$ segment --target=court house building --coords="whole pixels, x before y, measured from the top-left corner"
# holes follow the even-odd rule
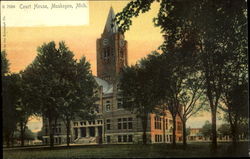
[[[96,111],[97,119],[89,121],[79,119],[71,122],[71,135],[70,133],[71,142],[77,144],[103,144],[142,143],[142,136],[143,132],[141,119],[136,117],[136,115],[124,109],[123,110],[121,96],[119,96],[119,90],[117,87],[119,75],[120,72],[123,67],[128,65],[128,43],[125,39],[124,35],[118,31],[118,27],[111,21],[115,16],[112,6],[109,11],[104,30],[100,38],[96,40],[97,73],[95,80],[98,85],[98,89],[97,92],[99,99],[96,103],[99,107]],[[149,143],[161,143],[165,142],[168,143],[172,141],[172,129],[173,121],[169,112],[167,112],[165,117],[154,114],[148,114],[147,138]],[[54,127],[54,144],[66,144],[66,129],[63,122],[58,122]],[[180,118],[177,116],[176,125],[177,128],[176,133],[177,142],[182,140],[182,126]],[[43,142],[48,145],[49,142],[48,126],[45,118],[43,119],[43,127],[45,134],[43,137]]]

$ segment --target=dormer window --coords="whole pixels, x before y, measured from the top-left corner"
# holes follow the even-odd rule
[[[111,103],[108,99],[105,104],[106,111],[110,111],[111,107]]]
[[[118,110],[119,109],[123,108],[123,105],[122,98],[118,98],[117,105]]]

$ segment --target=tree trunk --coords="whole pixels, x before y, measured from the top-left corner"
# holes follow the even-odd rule
[[[50,141],[50,147],[54,147],[54,130],[52,126],[52,122],[51,119],[48,119],[49,123],[49,127]]]
[[[173,120],[173,128],[172,135],[173,137],[172,144],[175,149],[176,145],[176,116],[172,116]]]
[[[143,144],[147,144],[147,137],[146,133],[147,129],[147,118],[148,120],[147,114],[144,114],[142,118],[142,122],[143,132],[143,137],[142,135],[143,139]]]
[[[237,147],[237,141],[238,137],[237,139],[238,134],[237,127],[237,121],[236,116],[233,123],[233,121],[231,113],[228,114],[229,118],[229,121],[231,129],[232,142],[234,149]]]
[[[6,146],[9,148],[10,146],[10,135],[8,134],[5,135]]]
[[[20,135],[21,141],[21,147],[25,146],[24,145],[25,137],[24,139],[25,132],[25,128],[26,124],[25,123],[21,121],[20,124],[21,131]]]
[[[212,151],[215,152],[216,152],[217,148],[217,138],[216,123],[216,110],[217,109],[213,108],[211,110],[212,115],[211,113],[212,121]]]
[[[232,135],[232,142],[234,149],[237,147],[238,139],[238,134],[237,127],[237,123],[236,123],[231,127]]]
[[[166,129],[165,125],[166,127],[165,118],[165,108],[163,111],[163,141],[165,144],[166,140],[166,136],[165,138],[166,134],[165,136]]]
[[[66,123],[67,122],[66,126],[67,130],[67,147],[71,146],[70,145],[70,136],[69,138],[70,132],[70,120],[67,119]]]
[[[10,136],[11,146],[12,147],[14,147],[14,132],[12,132]]]
[[[185,149],[187,145],[187,141],[186,128],[186,120],[181,121],[184,122],[182,124],[183,128],[182,133],[183,131],[183,145]]]

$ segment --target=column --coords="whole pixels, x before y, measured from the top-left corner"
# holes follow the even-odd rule
[[[86,137],[89,137],[89,127],[86,127]]]
[[[99,136],[98,135],[98,127],[95,127],[95,137]]]
[[[82,136],[81,133],[81,128],[79,126],[78,131],[78,138]]]

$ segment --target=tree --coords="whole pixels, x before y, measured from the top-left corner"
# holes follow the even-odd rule
[[[206,139],[207,137],[210,138],[211,137],[212,129],[211,131],[212,125],[211,127],[212,124],[208,121],[206,121],[202,127],[201,132]]]
[[[186,145],[186,123],[189,118],[201,110],[204,105],[205,100],[200,98],[203,97],[204,91],[204,81],[202,78],[200,68],[200,55],[198,54],[197,43],[197,36],[195,31],[188,25],[182,29],[178,29],[169,27],[168,33],[169,35],[164,44],[162,44],[161,48],[165,55],[171,57],[166,61],[164,67],[168,63],[167,69],[172,68],[172,69],[167,71],[172,72],[166,76],[168,77],[161,77],[164,79],[168,79],[169,86],[165,89],[167,92],[166,96],[171,98],[173,105],[168,106],[171,113],[174,119],[174,114],[179,116],[182,122],[183,141],[184,149]],[[173,85],[175,87],[173,90]]]
[[[238,16],[233,16],[231,21],[227,20],[230,22],[230,31],[233,30],[228,37],[227,47],[225,47],[226,52],[230,53],[227,58],[226,67],[227,68],[225,72],[226,77],[224,81],[224,86],[222,91],[222,95],[221,102],[223,103],[221,108],[226,114],[226,121],[230,124],[233,144],[235,148],[238,142],[239,130],[245,119],[248,118],[248,60],[247,62],[248,56],[247,52],[248,46],[247,27],[247,18],[246,11],[247,13],[246,6],[244,6],[242,2],[235,6],[235,8],[228,14],[235,14]]]
[[[71,130],[70,122],[78,117],[78,118],[85,119],[93,118],[95,117],[93,113],[97,108],[95,107],[98,106],[94,104],[97,99],[97,98],[94,93],[94,89],[96,88],[96,84],[90,70],[90,66],[89,62],[87,62],[85,57],[82,57],[79,61],[79,62],[74,65],[71,71],[70,73],[69,71],[68,77],[65,81],[64,87],[63,87],[65,92],[68,92],[66,96],[60,98],[62,107],[60,110],[60,116],[63,120],[66,126],[67,132],[67,146],[69,146],[70,140],[70,128]],[[75,71],[75,74],[70,74]],[[64,66],[67,67],[66,63]],[[65,70],[67,69],[69,68],[65,68]]]
[[[155,81],[151,80],[154,75],[153,76],[152,71],[148,70],[147,69],[144,64],[147,59],[142,59],[138,64],[130,66],[131,67],[126,67],[122,70],[119,87],[121,92],[121,96],[123,97],[123,107],[128,110],[138,115],[136,116],[141,119],[142,123],[143,133],[142,137],[143,139],[143,144],[147,144],[147,138],[146,133],[148,125],[148,115],[153,112],[156,105],[158,101],[158,97],[153,93],[154,89],[154,82]]]
[[[25,136],[23,137],[27,140],[35,140],[35,135],[31,130],[26,127]]]
[[[5,76],[8,72],[9,74],[9,62],[7,58],[6,57],[6,52],[5,51],[1,51],[1,75],[2,79],[4,75]]]
[[[14,132],[17,128],[17,122],[18,122],[17,118],[17,114],[16,105],[18,101],[18,89],[19,75],[17,74],[9,74],[11,75],[4,76],[2,79],[2,85],[3,89],[2,91],[3,101],[2,105],[3,103],[3,136],[8,148],[10,145],[10,143],[11,141],[13,145],[13,138]]]
[[[17,140],[35,140],[35,135],[26,125],[25,130],[26,130],[22,138],[21,137],[21,131],[15,131],[14,138]]]
[[[218,129],[218,132],[223,136],[229,136],[230,135],[231,137],[230,125],[228,124],[224,124],[226,123],[222,124]]]
[[[186,123],[189,118],[197,113],[201,111],[205,104],[205,99],[202,99],[202,98],[204,91],[202,88],[203,81],[198,77],[197,73],[191,77],[190,76],[184,81],[183,88],[183,92],[180,97],[181,108],[179,109],[178,110],[178,116],[179,114],[181,121],[182,119],[183,135],[183,141],[184,149],[187,144],[187,134]]]
[[[27,91],[30,96],[37,100],[31,100],[29,104],[36,106],[39,113],[48,121],[50,141],[50,146],[53,147],[54,145],[54,126],[56,126],[58,120],[64,120],[66,125],[67,131],[67,142],[69,146],[69,139],[70,127],[69,122],[76,114],[81,112],[81,110],[87,111],[93,107],[94,97],[93,98],[94,88],[94,80],[89,69],[90,69],[89,63],[84,59],[86,58],[81,59],[79,63],[73,58],[74,56],[72,52],[66,47],[64,42],[60,42],[58,49],[53,41],[47,44],[44,44],[38,48],[38,54],[32,64],[28,66],[24,72],[23,77],[28,87]]]
[[[186,129],[186,136],[189,136],[191,132],[190,133],[191,128],[189,127],[187,128]]]
[[[164,44],[166,44],[170,41],[174,44],[176,41],[178,45],[179,40],[183,35],[178,31],[188,28],[193,28],[198,36],[197,41],[198,39],[197,47],[201,55],[201,69],[204,80],[205,92],[208,99],[211,111],[212,129],[212,150],[216,152],[217,144],[216,121],[217,110],[219,101],[221,97],[224,85],[224,81],[226,77],[225,72],[228,72],[226,63],[228,55],[230,56],[230,45],[237,45],[237,43],[232,42],[231,38],[241,33],[237,28],[239,27],[246,26],[246,1],[244,0],[237,1],[229,0],[222,0],[218,1],[212,0],[203,0],[183,1],[179,0],[173,1],[163,1],[155,0],[160,3],[159,15],[154,19],[155,25],[161,27],[163,35],[165,39]],[[141,11],[143,13],[151,9],[150,7],[154,0],[147,1],[139,0],[129,2],[122,12],[117,14],[115,19],[119,26],[119,29],[123,32],[129,29],[129,27],[132,23],[131,18],[138,16]],[[246,36],[246,34],[242,34],[241,36]]]
[[[35,110],[33,106],[29,104],[30,98],[31,97],[27,96],[27,86],[23,80],[22,76],[22,72],[20,72],[20,73],[16,75],[17,80],[15,84],[16,84],[15,95],[16,93],[17,100],[15,105],[16,109],[16,117],[18,129],[20,129],[20,132],[21,146],[24,146],[25,133],[29,117],[32,115],[34,115]]]
[[[9,71],[9,63],[7,58],[6,57],[6,53],[3,51],[1,51],[1,69],[2,89],[2,93],[3,117],[3,138],[7,145],[8,148],[10,145],[10,140],[13,133],[15,129],[15,120],[12,119],[15,119],[15,113],[12,112],[15,112],[15,108],[13,104],[10,102],[13,100],[10,100],[10,89],[9,91],[10,83],[10,76],[6,76]]]
[[[41,130],[37,132],[37,139],[43,141],[42,135],[43,137],[45,134],[44,129],[41,129]]]
[[[241,130],[242,124],[243,126],[246,122],[249,114],[248,113],[248,88],[247,83],[245,83],[243,84],[233,86],[229,92],[226,92],[226,95],[222,97],[224,97],[225,107],[222,107],[222,111],[223,109],[226,113],[225,117],[226,121],[230,124],[232,139],[234,147],[236,147],[239,139],[240,132],[244,132]]]

